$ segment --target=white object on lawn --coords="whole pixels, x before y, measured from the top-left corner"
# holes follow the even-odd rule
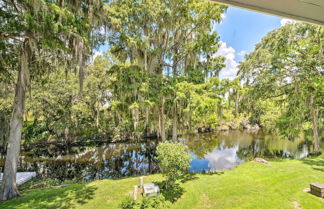
[[[36,177],[36,172],[17,172],[16,177],[16,184],[19,185],[23,184],[28,181],[32,179],[34,177]],[[3,173],[0,173],[0,181],[2,181]]]
[[[144,176],[140,177],[140,188],[142,191],[144,182],[144,177],[142,177]]]
[[[143,185],[144,191],[144,195],[151,195],[149,196],[157,195],[160,191],[159,187],[153,183],[147,183],[149,184],[145,184]]]
[[[138,200],[137,199],[138,187],[137,185],[136,185],[134,186],[133,197],[134,201]]]

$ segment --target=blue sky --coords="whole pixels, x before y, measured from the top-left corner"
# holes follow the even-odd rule
[[[280,22],[282,18],[261,13],[251,11],[243,9],[233,7],[229,7],[221,24],[216,24],[215,30],[220,34],[221,40],[225,42],[232,47],[237,51],[243,51],[250,52],[254,49],[254,45],[259,42],[266,34],[272,30],[281,26]]]
[[[222,78],[233,78],[236,74],[238,62],[243,60],[246,53],[253,51],[255,44],[259,43],[264,36],[269,32],[274,29],[279,28],[283,24],[287,23],[289,20],[274,16],[243,9],[233,7],[229,7],[226,13],[224,14],[222,23],[216,25],[215,29],[218,33],[222,42],[222,45],[216,55],[220,55],[225,56],[226,60],[226,67],[221,71],[220,76]]]

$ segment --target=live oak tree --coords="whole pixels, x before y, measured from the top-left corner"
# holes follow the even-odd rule
[[[160,102],[157,96],[161,90],[174,94],[178,104],[178,128],[181,134],[195,131],[194,127],[214,127],[218,124],[217,107],[220,102],[224,103],[224,94],[232,83],[226,80],[222,81],[216,78],[210,78],[205,83],[203,73],[190,77],[191,81],[179,81],[173,84],[171,79],[166,77],[162,78],[158,75],[149,75],[137,68],[111,66],[108,60],[115,61],[110,54],[98,57],[88,68],[84,85],[82,97],[77,96],[77,78],[72,75],[65,75],[63,67],[46,75],[43,79],[33,80],[31,87],[31,93],[27,95],[26,120],[23,139],[25,144],[41,140],[68,142],[80,139],[95,139],[109,136],[116,140],[124,140],[134,136],[139,137],[145,135],[145,123],[150,125],[151,130],[155,128],[154,120],[158,121],[158,114],[150,112],[150,120],[146,121],[145,117],[138,118],[138,126],[136,130],[132,129],[133,125],[131,110],[136,107],[143,110],[146,105],[154,106],[154,102]],[[132,94],[137,88],[141,95],[147,99],[140,103],[136,103]],[[172,121],[172,109],[166,117],[167,121]]]
[[[102,22],[97,13],[104,9],[102,1],[66,1],[29,0],[25,1],[1,1],[0,31],[1,55],[1,69],[4,73],[11,74],[18,71],[16,87],[10,126],[9,139],[3,178],[1,186],[0,199],[7,200],[19,196],[16,184],[16,178],[17,164],[19,155],[25,105],[25,96],[31,79],[36,79],[45,74],[49,71],[60,65],[75,67],[79,70],[80,88],[82,90],[82,82],[84,75],[84,68],[86,60],[86,56],[90,54],[92,47],[97,41],[94,29],[100,30]]]
[[[25,118],[23,138],[23,143],[32,143],[41,140],[46,140],[49,142],[73,142],[79,139],[104,137],[107,129],[110,129],[111,114],[107,115],[108,112],[105,106],[109,101],[110,97],[108,86],[109,82],[109,77],[106,72],[110,65],[105,56],[97,56],[93,63],[87,67],[83,88],[82,97],[79,93],[79,84],[78,77],[71,73],[66,74],[65,69],[60,67],[54,71],[48,73],[42,78],[31,81],[31,91],[26,95],[27,99],[25,111]]]
[[[177,99],[176,84],[181,81],[186,80],[195,83],[202,83],[210,77],[217,76],[223,65],[224,58],[213,56],[219,46],[219,39],[216,32],[212,32],[214,24],[221,21],[221,14],[225,11],[226,7],[204,1],[196,0],[183,1],[179,0],[166,1],[158,0],[132,1],[122,0],[109,1],[110,21],[112,25],[112,33],[109,40],[111,47],[110,52],[118,58],[118,62],[111,70],[111,75],[117,77],[113,85],[113,94],[116,96],[112,106],[116,113],[116,126],[123,125],[124,129],[130,125],[126,122],[131,120],[134,132],[140,132],[144,129],[147,134],[155,133],[165,141],[170,132],[174,140],[177,138],[179,127],[183,125],[183,120],[181,113],[183,108]]]
[[[320,112],[323,111],[324,101],[324,73],[323,69],[324,65],[323,48],[324,31],[322,27],[306,24],[301,24],[288,24],[267,34],[257,46],[254,51],[245,57],[246,60],[240,65],[240,75],[247,81],[250,88],[249,97],[263,100],[270,100],[275,101],[282,111],[280,116],[277,121],[277,126],[282,133],[290,137],[298,135],[303,128],[305,123],[311,123],[314,142],[314,152],[320,152],[318,131],[321,119]],[[269,106],[264,103],[263,106]]]

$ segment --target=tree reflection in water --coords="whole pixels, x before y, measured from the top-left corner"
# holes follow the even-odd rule
[[[155,150],[158,140],[148,140],[144,142],[124,143],[103,143],[92,145],[65,146],[52,144],[48,146],[37,147],[33,146],[22,151],[19,164],[19,171],[37,171],[40,177],[45,177],[54,178],[62,180],[68,179],[83,180],[87,180],[107,178],[118,178],[128,176],[144,175],[158,172],[158,167],[155,158]],[[206,170],[224,170],[231,169],[245,161],[250,160],[256,157],[271,158],[280,158],[284,157],[297,158],[304,158],[312,149],[312,139],[307,136],[302,136],[292,141],[273,135],[268,135],[261,132],[257,133],[252,133],[241,131],[229,131],[209,134],[200,134],[184,136],[180,141],[187,145],[193,159],[191,163],[190,171],[199,172]],[[0,160],[0,166],[3,166],[3,156]]]
[[[45,177],[54,178],[62,180],[68,179],[85,180],[108,178],[118,178],[128,176],[143,175],[151,173],[156,173],[158,170],[157,164],[155,160],[155,153],[156,141],[152,140],[143,143],[121,143],[105,144],[98,146],[89,147],[89,146],[68,147],[64,150],[58,149],[54,145],[50,148],[36,148],[23,152],[20,161],[19,170],[30,171],[37,171],[40,177]]]
[[[207,170],[226,170],[231,169],[244,162],[245,161],[250,160],[256,157],[260,157],[268,159],[271,158],[302,158],[307,156],[312,149],[311,141],[305,136],[301,136],[293,140],[290,140],[274,135],[265,134],[261,132],[257,133],[254,133],[242,131],[231,131],[227,132],[222,132],[215,134],[208,134],[192,135],[185,137],[185,142],[188,146],[193,158],[190,170],[194,172],[199,172]]]

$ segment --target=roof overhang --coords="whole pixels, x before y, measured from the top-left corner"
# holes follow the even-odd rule
[[[324,0],[210,0],[223,4],[243,8],[251,10],[265,13],[283,17],[321,25],[324,25]]]

